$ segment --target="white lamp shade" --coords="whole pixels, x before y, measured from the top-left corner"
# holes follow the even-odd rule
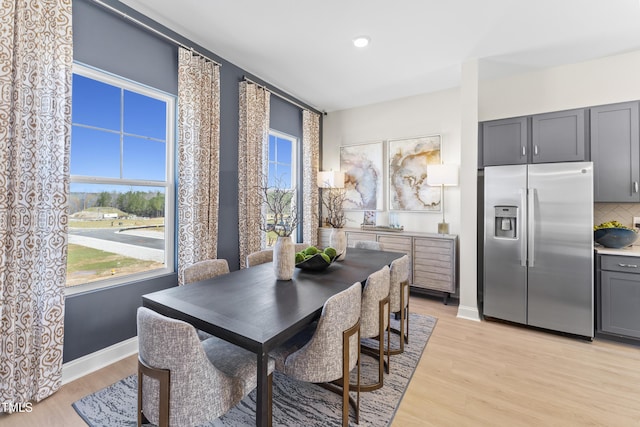
[[[323,188],[344,188],[344,173],[337,171],[319,171],[317,177],[317,181],[318,187]]]
[[[437,186],[441,185],[446,186],[457,186],[459,183],[458,165],[442,164],[427,165],[427,184],[431,186]]]

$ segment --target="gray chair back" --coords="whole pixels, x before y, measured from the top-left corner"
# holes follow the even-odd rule
[[[408,281],[410,268],[410,260],[407,254],[395,260],[391,263],[390,274],[390,302],[391,312],[395,313],[401,310],[401,294],[403,287],[400,285],[404,282]],[[409,289],[407,285],[404,289],[405,294],[404,299],[405,307],[409,300]]]
[[[224,274],[230,273],[228,262],[224,259],[210,259],[194,263],[183,270],[183,283],[187,284],[205,280],[211,278]]]
[[[233,390],[235,385],[233,380],[214,367],[209,360],[193,326],[185,322],[167,317],[141,306],[137,312],[137,322],[139,353],[139,358],[146,366],[170,371],[169,414],[169,425],[191,426],[200,424],[220,416],[228,411],[235,403]],[[159,382],[148,377],[143,380],[142,397],[142,409],[148,420],[157,425],[159,420]]]
[[[361,311],[362,285],[358,282],[345,290],[329,298],[325,303],[315,331],[311,339],[301,349],[287,357],[285,363],[285,373],[299,380],[316,383],[333,381],[342,378],[343,372],[343,332],[353,327],[358,321]],[[358,336],[355,334],[349,338],[349,372],[355,367],[359,356]]]
[[[388,266],[384,266],[381,270],[373,273],[369,276],[364,287],[362,294],[361,322],[360,327],[362,338],[368,338],[377,337],[380,333],[380,301],[389,296],[390,282],[390,271]],[[386,329],[388,325],[388,315],[386,311],[384,314],[384,323],[383,328]],[[389,305],[385,305],[386,310]]]
[[[273,258],[273,249],[266,249],[268,250],[263,250],[251,253],[247,256],[246,263],[246,267],[250,267],[261,264],[272,262]]]

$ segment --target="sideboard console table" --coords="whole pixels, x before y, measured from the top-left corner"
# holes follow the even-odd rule
[[[413,291],[424,291],[430,293],[434,291],[442,294],[446,305],[450,294],[457,292],[457,235],[402,231],[388,231],[371,229],[345,228],[349,247],[353,247],[356,241],[368,240],[382,243],[385,250],[407,253],[411,259],[410,282]],[[318,231],[318,243],[320,247],[329,246],[329,240],[332,229],[328,227],[320,227]]]

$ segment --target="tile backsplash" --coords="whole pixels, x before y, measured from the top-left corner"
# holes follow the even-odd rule
[[[615,220],[629,227],[632,227],[633,217],[640,217],[640,203],[594,203],[594,226],[609,221]]]

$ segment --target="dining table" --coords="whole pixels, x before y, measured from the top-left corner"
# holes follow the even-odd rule
[[[319,316],[327,299],[357,282],[364,284],[369,275],[379,270],[405,254],[396,252],[348,248],[345,259],[331,264],[323,271],[310,271],[296,268],[292,280],[276,280],[272,262],[234,271],[224,275],[183,286],[174,287],[141,296],[143,306],[169,317],[185,321],[197,328],[255,353],[257,358],[256,426],[271,426],[271,409],[268,405],[271,391],[268,379],[269,352],[288,340]]]

